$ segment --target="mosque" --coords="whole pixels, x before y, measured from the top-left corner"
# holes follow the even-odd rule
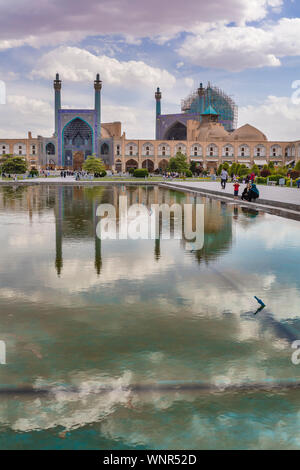
[[[237,128],[238,109],[233,99],[220,89],[208,83],[206,87],[201,83],[198,89],[182,101],[180,114],[162,114],[161,104],[162,94],[158,87],[155,93],[156,109],[155,124],[156,138],[152,140],[143,140],[127,139],[120,122],[102,123],[101,118],[101,102],[102,82],[98,73],[94,82],[94,109],[64,109],[61,105],[61,96],[62,82],[57,72],[54,82],[54,105],[55,125],[53,135],[48,137],[40,136],[33,138],[30,131],[26,139],[10,139],[0,138],[0,154],[26,157],[31,168],[48,169],[65,169],[80,170],[84,161],[88,155],[95,155],[103,160],[107,169],[123,174],[134,168],[146,168],[151,172],[163,171],[167,168],[169,159],[179,151],[187,156],[189,162],[194,161],[197,168],[214,172],[220,164],[226,162],[230,164],[234,162],[243,163],[250,168],[254,163],[261,167],[272,161],[276,165],[287,164],[294,165],[300,158],[300,140],[292,142],[276,141],[269,141],[263,132],[249,124]]]

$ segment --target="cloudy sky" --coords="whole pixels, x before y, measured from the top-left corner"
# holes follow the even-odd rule
[[[98,71],[103,81],[102,121],[121,121],[128,138],[154,138],[155,88],[160,85],[163,93],[162,113],[180,112],[180,101],[198,86],[200,81],[205,83],[209,80],[234,97],[239,106],[239,126],[247,122],[262,129],[270,139],[300,139],[300,92],[297,98],[297,85],[300,91],[300,35],[299,0],[197,0],[102,0],[0,0],[0,79],[6,83],[7,93],[6,104],[0,104],[0,137],[24,137],[29,129],[36,135],[51,135],[53,131],[53,96],[52,81],[56,72],[60,73],[63,80],[62,103],[64,107],[89,108],[93,106],[93,78]]]

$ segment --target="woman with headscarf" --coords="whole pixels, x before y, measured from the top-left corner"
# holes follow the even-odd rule
[[[259,191],[255,183],[252,183],[250,190],[248,194],[248,198],[249,202],[252,202],[253,199],[254,201],[259,198]]]

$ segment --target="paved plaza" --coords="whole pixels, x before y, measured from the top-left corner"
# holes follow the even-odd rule
[[[273,205],[289,207],[294,210],[300,210],[300,189],[284,187],[273,186],[257,185],[260,192],[260,199],[255,203],[269,203]],[[202,190],[205,192],[218,195],[233,196],[233,183],[227,183],[225,190],[221,189],[221,185],[220,182],[201,182],[203,181],[195,182],[187,182],[189,181],[180,182],[172,181],[172,186],[177,186],[186,189],[195,189]],[[246,185],[241,183],[239,194],[241,195],[243,190]]]
[[[106,184],[120,184],[124,183],[137,184],[161,184],[184,190],[190,189],[217,196],[223,196],[233,198],[233,183],[227,183],[225,190],[221,189],[221,182],[201,181],[179,181],[175,180],[159,181],[153,181],[149,178],[143,182],[130,178],[122,180],[119,179],[115,181],[111,180],[82,180],[76,181],[74,176],[68,176],[65,178],[60,177],[26,179],[16,181],[0,180],[0,184],[10,184],[14,185],[21,184],[81,184],[88,185],[93,184],[97,185]],[[300,189],[284,187],[273,186],[257,185],[260,192],[260,198],[255,203],[255,205],[267,205],[289,209],[293,211],[300,211]],[[245,185],[241,184],[239,194],[241,195]]]

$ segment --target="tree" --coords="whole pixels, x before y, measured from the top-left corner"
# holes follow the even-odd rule
[[[218,177],[221,173],[223,168],[223,166],[224,165],[220,164],[217,171],[217,172]]]
[[[258,166],[254,164],[251,169],[251,172],[258,176],[260,173],[259,167]]]
[[[263,169],[260,172],[260,176],[265,178],[271,175],[271,171],[269,170],[267,165],[265,165]]]
[[[170,158],[168,168],[171,171],[175,171],[179,173],[184,173],[189,170],[189,164],[188,164],[186,155],[182,154],[181,152],[177,152],[176,156]]]
[[[241,177],[248,175],[250,172],[250,171],[246,166],[245,164],[241,164],[241,165],[238,171],[238,176],[242,176]]]
[[[20,157],[10,157],[12,158],[8,158],[2,163],[1,168],[1,172],[7,174],[22,174],[26,173],[28,167],[27,162],[24,158]]]
[[[196,173],[197,168],[195,160],[194,162],[193,160],[190,164],[190,170],[192,173]]]
[[[229,173],[231,177],[236,174],[236,163],[234,162],[231,166],[229,170]]]
[[[2,154],[0,157],[0,164],[4,163],[7,159],[13,157],[13,155],[11,154]]]
[[[89,173],[91,173],[95,174],[95,173],[99,174],[105,170],[105,166],[102,160],[103,159],[98,158],[95,156],[88,156],[82,166],[83,170]]]
[[[268,167],[272,174],[272,172],[273,172],[275,167],[274,166],[274,162],[269,162]]]
[[[300,171],[300,159],[296,164],[294,170],[299,171]]]

